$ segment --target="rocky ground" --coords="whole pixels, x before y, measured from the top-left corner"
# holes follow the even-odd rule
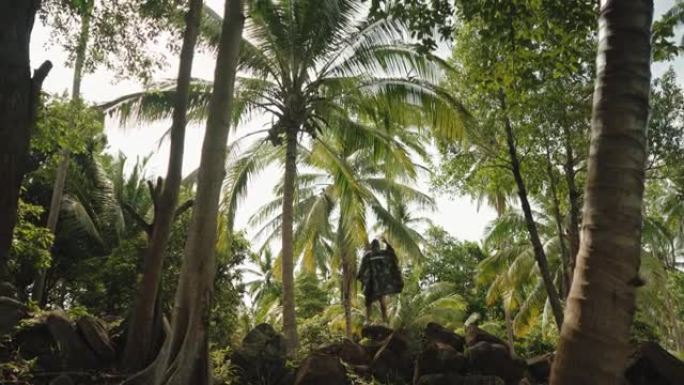
[[[234,385],[363,385],[367,384],[462,385],[531,385],[547,383],[553,353],[527,359],[513,355],[505,342],[473,325],[467,328],[464,337],[431,322],[418,336],[380,326],[368,326],[363,329],[361,342],[344,340],[314,350],[294,366],[287,360],[284,338],[269,325],[263,324],[253,329],[229,358],[235,374]],[[8,296],[0,296],[0,384],[72,385],[87,384],[117,384],[125,377],[115,371],[123,340],[123,326],[115,327],[91,316],[68,317],[62,310],[32,314],[24,304]],[[636,347],[626,374],[626,385],[684,385],[684,363],[653,342]]]

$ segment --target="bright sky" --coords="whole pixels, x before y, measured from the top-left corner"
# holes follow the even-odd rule
[[[108,121],[106,129],[109,140],[108,151],[114,154],[121,151],[132,160],[153,153],[148,172],[153,175],[164,175],[168,158],[168,143],[157,149],[157,141],[170,125],[169,121],[138,127],[122,129],[113,121]],[[479,240],[486,225],[494,216],[494,211],[484,206],[478,210],[475,204],[470,199],[456,196],[436,196],[438,211],[423,214],[458,238],[469,240]],[[37,67],[44,60],[51,60],[55,66],[44,84],[44,90],[53,93],[62,93],[70,89],[73,71],[65,66],[66,54],[58,47],[46,45],[51,32],[37,22],[33,35],[31,54],[33,66]],[[141,90],[141,85],[134,81],[115,82],[113,73],[103,70],[85,76],[82,86],[82,96],[90,102],[105,102],[122,95]],[[272,199],[271,189],[273,182],[281,176],[283,171],[273,168],[251,181],[249,188],[249,195],[244,202],[236,220],[236,228],[245,227],[248,218],[258,207]],[[186,138],[186,151],[184,161],[184,172],[189,173],[199,165],[200,153],[204,132],[204,125],[188,126]],[[193,77],[213,79],[214,58],[206,54],[197,54],[193,69]],[[178,58],[169,56],[166,68],[156,75],[156,79],[175,78],[177,74]],[[673,4],[675,0],[655,0],[656,15],[660,15]],[[674,64],[679,76],[680,81],[684,82],[684,57],[680,57]],[[222,14],[223,0],[205,0],[211,7]],[[257,123],[250,127],[245,127],[230,138],[233,139],[245,133],[262,127]],[[659,64],[653,66],[653,73],[656,77],[671,64]],[[429,178],[422,178],[417,186],[425,191],[429,189]]]

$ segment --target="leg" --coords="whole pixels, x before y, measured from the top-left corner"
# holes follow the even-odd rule
[[[371,312],[372,302],[367,300],[366,301],[365,303],[366,307],[366,323],[369,324],[370,324],[371,320]]]
[[[385,298],[385,296],[381,296],[379,300],[382,314],[383,321],[385,324],[389,324],[388,316],[387,312],[387,308]]]

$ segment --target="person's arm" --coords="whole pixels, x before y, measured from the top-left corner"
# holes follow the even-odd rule
[[[387,255],[389,255],[393,262],[398,265],[398,259],[394,249],[393,248],[388,241],[384,238],[383,239],[383,243],[385,243],[386,247],[386,251]]]

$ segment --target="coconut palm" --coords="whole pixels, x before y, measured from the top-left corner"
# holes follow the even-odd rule
[[[301,133],[313,136],[327,130],[344,130],[346,135],[353,136],[364,127],[354,118],[372,98],[382,100],[396,112],[392,119],[399,122],[419,109],[426,118],[424,124],[430,124],[444,138],[457,138],[462,132],[465,113],[461,105],[435,85],[446,66],[441,60],[420,51],[417,46],[407,42],[407,34],[398,21],[385,19],[370,23],[363,20],[363,0],[303,1],[285,1],[263,0],[252,3],[241,51],[240,72],[236,84],[236,106],[234,113],[234,124],[259,114],[271,116],[272,123],[266,132],[270,142],[285,151],[284,183],[282,211],[282,268],[284,318],[284,330],[291,348],[297,345],[293,284],[293,209],[299,138]],[[168,88],[135,94],[117,101],[118,108],[137,117],[158,118],[168,115],[173,88]],[[190,102],[196,102],[190,112],[201,116],[206,109],[207,94],[210,88],[208,82],[196,82]]]
[[[400,255],[415,262],[423,256],[419,244],[423,238],[409,225],[414,221],[403,206],[393,210],[387,208],[385,198],[389,196],[401,197],[404,205],[413,204],[432,207],[433,202],[430,197],[402,182],[415,182],[416,166],[412,161],[400,135],[388,136],[385,131],[368,127],[362,138],[343,135],[340,131],[327,131],[312,142],[310,148],[299,146],[303,163],[312,171],[298,175],[295,193],[295,206],[294,257],[300,262],[303,273],[314,274],[319,270],[324,275],[341,267],[342,273],[342,298],[346,317],[347,335],[351,334],[351,301],[357,262],[357,252],[368,244],[371,214],[377,219],[377,227],[395,247]],[[275,187],[276,198],[262,207],[250,220],[253,225],[263,225],[258,233],[269,243],[277,236],[282,223],[282,215],[275,215],[283,199],[283,183]],[[396,175],[400,181],[385,178],[389,173]]]
[[[534,325],[538,324],[541,316],[541,324],[543,328],[548,328],[550,319],[550,304],[534,258],[534,250],[528,239],[526,224],[522,213],[516,210],[508,210],[493,221],[486,229],[484,248],[491,254],[478,265],[477,284],[489,286],[486,297],[487,303],[491,305],[501,302],[507,315],[511,316],[517,311],[511,322],[509,334],[512,343],[513,333],[521,337],[529,332]],[[560,250],[560,244],[553,217],[542,212],[535,212],[536,223],[542,243],[549,260],[549,271],[556,281],[562,277],[562,270]]]

